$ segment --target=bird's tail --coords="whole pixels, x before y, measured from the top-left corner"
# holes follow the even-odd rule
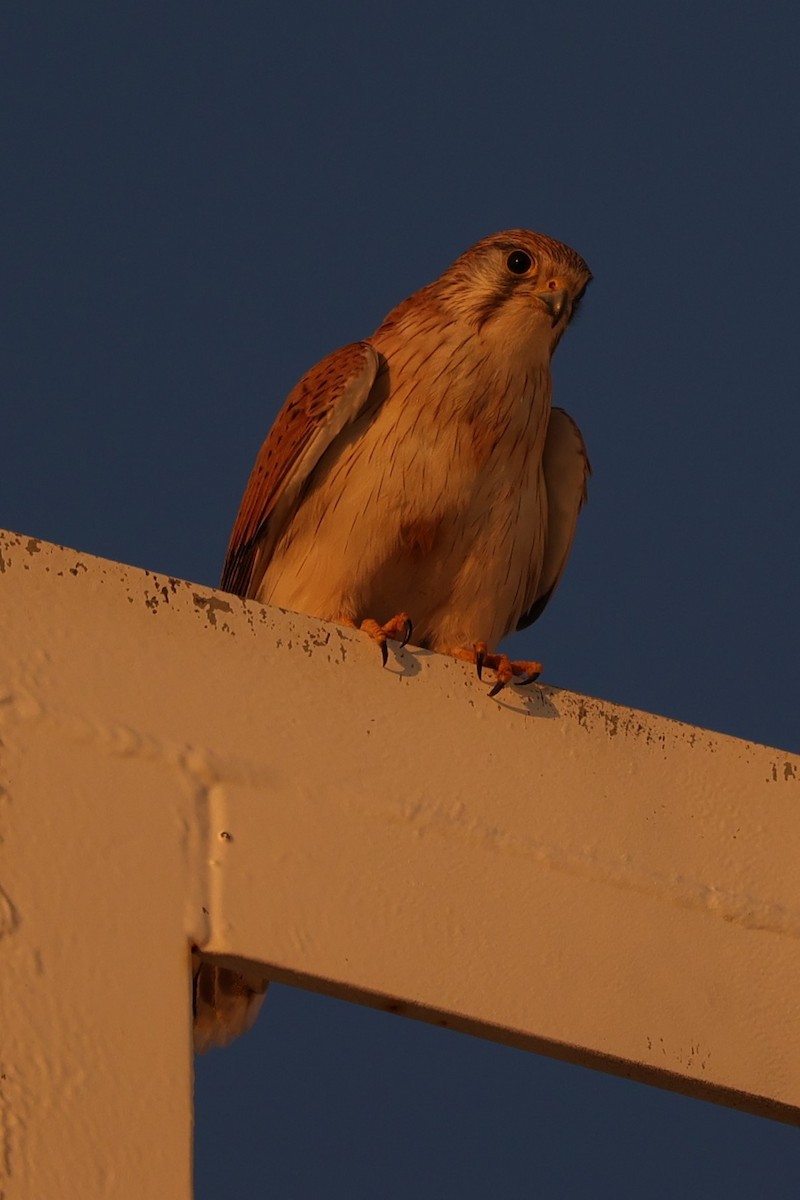
[[[263,1003],[268,983],[266,979],[248,979],[234,970],[203,961],[196,954],[193,958],[194,986],[194,1048],[196,1053],[203,1053],[214,1046],[225,1046],[252,1027]]]

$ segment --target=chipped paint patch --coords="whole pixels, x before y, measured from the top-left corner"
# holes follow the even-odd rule
[[[231,604],[215,595],[203,596],[193,591],[192,598],[195,609],[206,612],[207,623],[213,627],[217,627],[217,613],[223,613],[231,614],[233,610]],[[224,629],[230,631],[230,627],[225,624]]]
[[[776,782],[781,780],[786,782],[800,778],[797,764],[785,759],[782,763],[777,761],[772,763],[770,774],[767,781]]]

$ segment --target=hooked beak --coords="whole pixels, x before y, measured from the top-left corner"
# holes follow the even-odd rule
[[[551,290],[535,293],[536,298],[542,301],[550,314],[552,326],[557,324],[567,307],[569,299],[569,295],[566,289],[561,289],[557,290]]]

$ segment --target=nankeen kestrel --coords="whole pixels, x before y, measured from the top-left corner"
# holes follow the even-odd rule
[[[363,630],[379,643],[385,660],[387,637],[465,659],[495,672],[493,695],[513,679],[526,684],[539,674],[539,663],[515,662],[496,650],[503,637],[539,618],[563,572],[586,491],[589,463],[580,430],[562,409],[551,407],[551,358],[592,277],[584,260],[566,245],[527,230],[512,230],[487,237],[462,255],[438,279],[395,307],[372,337],[335,351],[308,372],[289,395],[258,455],[232,533],[220,584],[227,591]],[[223,1044],[251,1025],[264,994],[233,973],[203,965],[196,980],[196,1045]]]

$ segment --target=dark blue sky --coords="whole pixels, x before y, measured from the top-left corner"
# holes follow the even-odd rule
[[[232,518],[256,450],[288,388],[328,350],[371,333],[388,310],[486,233],[523,224],[571,243],[590,263],[596,280],[556,359],[556,399],[580,421],[595,471],[567,577],[544,619],[512,643],[519,656],[543,658],[547,681],[794,751],[800,749],[797,628],[800,396],[797,381],[800,166],[799,18],[795,4],[402,3],[82,3],[7,6],[0,31],[4,123],[3,452],[0,523],[14,530],[208,584],[216,583]],[[791,1128],[309,994],[275,987],[253,1035],[198,1064],[198,1197],[433,1197],[794,1197],[800,1194],[800,1135]]]

